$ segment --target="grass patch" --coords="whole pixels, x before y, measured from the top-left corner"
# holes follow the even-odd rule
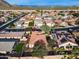
[[[23,48],[24,44],[25,43],[18,43],[20,44],[16,45],[15,49],[17,53],[21,52]]]

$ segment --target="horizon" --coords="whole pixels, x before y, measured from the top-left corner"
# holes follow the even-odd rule
[[[45,0],[47,1],[41,0],[4,0],[6,1],[12,5],[30,5],[35,6],[33,5],[38,6],[79,6],[79,0]]]

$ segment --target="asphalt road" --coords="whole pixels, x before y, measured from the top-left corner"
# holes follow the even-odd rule
[[[17,21],[22,17],[26,15],[24,14],[21,15],[16,18],[12,19],[12,20],[7,22],[0,26],[0,30],[3,30],[4,29],[12,23],[16,22]]]

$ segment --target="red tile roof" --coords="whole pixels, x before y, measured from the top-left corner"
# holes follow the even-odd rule
[[[36,43],[39,39],[40,40],[44,41],[45,44],[47,44],[46,36],[41,32],[35,31],[33,32],[32,33],[30,39],[29,44],[35,44],[35,41]]]
[[[62,23],[62,20],[56,20],[53,22],[58,23]]]

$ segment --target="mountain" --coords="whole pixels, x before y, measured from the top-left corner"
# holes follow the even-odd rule
[[[25,10],[29,9],[27,10],[33,9],[37,9],[35,10],[39,9],[37,10],[43,9],[47,9],[51,10],[49,9],[54,10],[70,10],[68,9],[73,10],[79,10],[79,6],[58,6],[46,5],[48,6],[44,5],[46,6],[34,5],[11,5],[7,2],[4,0],[0,0],[0,10]]]
[[[53,10],[70,10],[68,9],[73,10],[79,10],[79,6],[62,6],[54,5],[56,6],[48,5],[42,5],[44,6],[38,5],[15,5],[18,7],[22,9],[39,9],[37,10],[41,9],[42,11],[42,9]]]
[[[7,9],[11,8],[11,5],[7,2],[4,0],[0,0],[0,9]]]

